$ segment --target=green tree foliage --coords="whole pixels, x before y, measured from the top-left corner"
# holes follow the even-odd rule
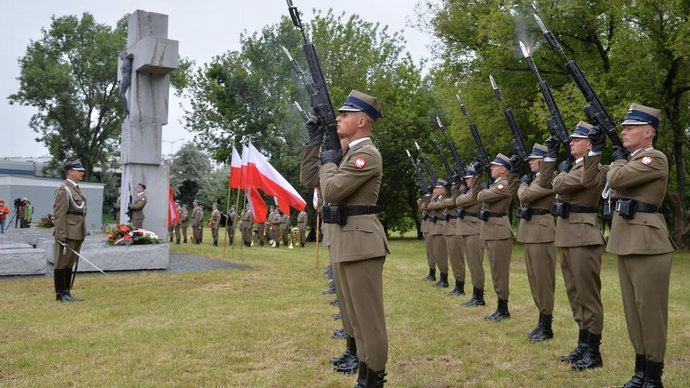
[[[190,205],[201,189],[207,185],[209,180],[209,175],[212,169],[209,158],[198,148],[194,144],[186,143],[176,153],[170,166],[170,181],[176,198],[181,200],[182,202]],[[204,203],[205,207],[210,207],[210,203]]]
[[[121,119],[119,113],[120,107],[116,74],[118,53],[125,45],[126,18],[121,19],[116,28],[97,23],[91,14],[85,13],[80,18],[73,16],[53,17],[50,27],[42,30],[41,40],[30,42],[23,57],[18,60],[21,70],[19,91],[9,97],[9,102],[36,107],[38,111],[32,118],[29,125],[39,135],[36,140],[44,143],[53,157],[48,168],[60,167],[71,158],[80,157],[86,168],[86,180],[90,176],[94,166],[107,164],[108,155],[116,151]]]

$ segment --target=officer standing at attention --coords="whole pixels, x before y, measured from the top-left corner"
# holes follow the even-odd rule
[[[211,223],[211,227],[213,242],[213,246],[218,246],[218,232],[220,225],[221,217],[221,213],[218,209],[218,204],[213,202],[212,206]]]
[[[181,240],[181,225],[183,213],[183,209],[179,200],[175,200],[177,213],[180,220],[179,222],[175,221],[173,222],[174,226],[174,230],[176,239],[176,244],[179,245]]]
[[[289,213],[287,213],[282,215],[281,220],[280,228],[283,242],[283,245],[286,246],[288,245],[288,236],[291,224],[290,216]]]
[[[257,225],[257,237],[259,247],[264,245],[265,231],[265,222],[258,222]]]
[[[461,209],[458,221],[458,231],[464,238],[467,253],[466,257],[472,280],[473,288],[473,297],[462,305],[466,307],[476,307],[485,305],[484,294],[485,276],[483,264],[484,252],[486,244],[480,237],[481,226],[482,222],[479,218],[479,213],[482,204],[477,199],[477,195],[481,191],[482,181],[481,174],[478,174],[481,168],[481,164],[477,163],[473,166],[468,166],[464,178],[469,189],[466,193],[459,195],[456,199],[456,205]]]
[[[632,104],[623,122],[622,139],[624,149],[615,146],[607,178],[610,189],[610,199],[616,203],[606,251],[617,255],[618,270],[623,304],[629,336],[635,351],[635,373],[625,387],[662,387],[661,375],[663,371],[667,332],[669,283],[674,245],[668,234],[661,207],[667,188],[669,170],[667,157],[653,147],[659,125],[660,110],[637,104]],[[593,164],[598,161],[605,142],[605,133],[596,126],[589,135],[592,146],[591,158]]]
[[[226,230],[228,235],[229,243],[232,246],[234,242],[234,237],[236,225],[236,217],[237,217],[235,204],[230,207],[226,224]]]
[[[181,225],[181,231],[183,236],[183,240],[186,245],[187,241],[187,237],[188,219],[189,214],[188,213],[187,205],[183,204],[181,208],[181,213],[178,213],[180,217]],[[178,237],[178,244],[179,242],[179,235]]]
[[[539,184],[541,164],[548,151],[547,147],[535,142],[532,151],[528,156],[531,174],[521,176],[518,197],[521,205],[518,209],[516,215],[520,219],[517,240],[524,244],[525,260],[527,275],[533,299],[539,312],[537,325],[530,333],[524,334],[529,340],[537,342],[553,338],[552,324],[554,301],[556,258],[554,242],[555,236],[555,226],[551,210],[555,197],[551,188],[543,188]]]
[[[428,205],[432,197],[430,193],[424,193],[418,200],[418,204],[421,214],[420,231],[423,235],[425,243],[427,262],[429,269],[428,275],[421,280],[425,281],[436,281],[436,265],[430,238],[429,232],[431,228],[431,217],[428,213]]]
[[[54,282],[57,301],[66,302],[83,301],[70,294],[73,267],[78,260],[78,255],[74,252],[79,252],[82,244],[87,234],[85,218],[87,209],[86,198],[78,185],[83,178],[85,170],[79,160],[75,160],[62,167],[66,175],[66,181],[56,190],[53,204],[54,230],[55,243],[54,247],[55,251]]]
[[[441,206],[445,207],[444,216],[446,220],[444,228],[444,234],[446,241],[451,265],[455,279],[455,287],[448,295],[455,296],[465,295],[464,289],[466,272],[465,265],[466,248],[463,234],[458,234],[458,218],[456,201],[458,196],[466,189],[464,182],[459,182],[452,186],[450,195],[441,201]]]
[[[556,161],[561,142],[553,135],[547,139],[548,154],[542,163],[539,184],[545,188],[552,187],[558,201],[553,203],[552,214],[557,216],[555,246],[561,248],[561,265],[565,286],[574,318],[579,328],[577,347],[567,355],[559,357],[560,362],[570,362],[573,369],[578,370],[600,367],[604,364],[599,350],[603,327],[603,307],[600,294],[601,286],[600,276],[602,255],[605,241],[597,222],[597,207],[606,179],[608,167],[599,165],[599,161],[586,155],[590,151],[591,145],[588,138],[592,125],[580,121],[570,136],[570,152],[576,160],[573,166],[567,159],[558,165],[558,174],[554,177]]]
[[[282,229],[281,231],[282,221],[282,217],[278,208],[275,208],[271,216],[271,227],[273,231],[274,243],[274,248],[279,248],[282,235]]]
[[[306,237],[306,232],[305,234],[307,224],[308,222],[308,216],[306,210],[301,210],[297,217],[297,226],[299,230],[300,240],[300,245],[301,247],[305,247]]]
[[[432,197],[426,208],[430,217],[431,224],[428,235],[430,237],[431,249],[434,260],[440,271],[440,280],[432,286],[437,287],[445,288],[449,287],[448,278],[448,248],[445,237],[444,232],[446,222],[444,214],[444,209],[442,202],[446,197],[446,193],[445,186],[447,182],[440,178],[436,183],[432,193]]]
[[[137,196],[134,202],[129,204],[129,208],[132,212],[132,225],[136,228],[142,228],[144,219],[145,218],[143,210],[146,204],[147,199],[145,195],[146,185],[140,182],[136,187]]]
[[[500,153],[491,164],[491,177],[495,180],[489,188],[481,190],[477,195],[477,200],[483,204],[479,214],[482,221],[480,232],[480,238],[486,242],[492,278],[498,301],[496,311],[484,319],[490,321],[499,321],[510,318],[510,313],[508,308],[509,288],[509,273],[513,242],[513,235],[511,226],[506,212],[516,193],[519,185],[517,175],[522,161],[515,154],[510,158]]]
[[[201,243],[203,231],[203,211],[200,203],[196,200],[193,201],[192,223],[191,223],[194,241],[197,245]]]
[[[241,215],[241,223],[242,235],[245,247],[250,247],[252,239],[252,224],[253,226],[252,217],[252,213],[250,209],[249,205],[245,205],[245,208]]]

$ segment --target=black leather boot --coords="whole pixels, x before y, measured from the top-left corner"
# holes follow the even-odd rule
[[[435,273],[435,268],[431,268],[430,267],[428,276],[422,279],[424,281],[434,281],[436,280]]]
[[[366,388],[376,388],[383,387],[385,382],[386,382],[385,377],[387,375],[384,370],[377,371],[373,371],[371,368],[367,368],[366,384],[365,385]]]
[[[332,336],[331,334],[331,338],[336,339],[343,339],[347,338],[347,336],[344,331],[343,329],[336,329],[338,330],[334,330]]]
[[[622,388],[639,388],[643,387],[645,381],[646,371],[646,360],[645,355],[636,354],[635,359],[635,370],[634,374],[631,379]]]
[[[490,321],[501,321],[506,319],[510,319],[510,314],[508,308],[508,300],[498,298],[497,309],[494,313],[490,315],[485,317],[485,320]]]
[[[543,316],[542,313],[539,313],[538,322],[537,326],[531,331],[532,332],[522,334],[529,339],[532,340],[533,336],[538,333],[542,325]]]
[[[448,274],[446,273],[441,273],[440,276],[440,280],[432,286],[434,287],[441,288],[445,288],[449,287],[448,278]]]
[[[56,301],[60,301],[61,299],[60,298],[62,293],[64,289],[64,280],[63,282],[64,276],[63,274],[64,270],[62,269],[54,269],[54,284],[56,297]]]
[[[587,346],[588,330],[579,330],[577,346],[574,350],[567,355],[559,357],[559,361],[564,362],[568,362],[573,363],[581,359]]]
[[[333,366],[334,370],[340,373],[346,373],[348,374],[357,372],[359,365],[359,361],[356,355],[356,350],[352,351],[352,350],[348,348],[347,353],[348,353],[347,357],[343,359],[343,361]],[[354,338],[352,338],[352,342],[354,342]],[[348,343],[350,339],[348,336]]]
[[[365,362],[361,361],[360,360],[358,369],[359,369],[357,380],[357,384],[354,388],[366,388],[366,381],[368,368]]]
[[[468,307],[474,307],[483,306],[486,304],[484,298],[484,289],[474,288],[473,289],[473,295],[471,299],[464,303],[463,302],[463,306]]]
[[[642,388],[663,388],[663,384],[661,380],[661,376],[663,372],[664,362],[659,363],[646,359],[645,378]]]
[[[466,295],[465,294],[464,287],[464,281],[460,281],[456,279],[455,284],[455,286],[454,290],[449,293],[449,295],[454,296]]]
[[[344,353],[338,357],[332,358],[330,360],[331,363],[335,365],[342,364],[348,358],[352,355],[356,355],[356,343],[355,338],[351,337],[347,337],[346,349]]]
[[[72,301],[79,302],[84,300],[73,296],[72,296],[70,291],[72,282],[72,277],[73,273],[72,268],[66,268],[65,271],[65,285],[66,289],[65,292],[69,300],[66,301]]]
[[[601,338],[601,334],[595,334],[588,332],[587,347],[581,359],[572,365],[572,369],[580,371],[581,370],[589,369],[598,368],[603,366],[603,362],[599,348],[600,348]]]
[[[551,315],[540,314],[541,316],[541,321],[538,330],[530,339],[535,342],[538,342],[551,339],[553,338],[552,323],[553,316]]]

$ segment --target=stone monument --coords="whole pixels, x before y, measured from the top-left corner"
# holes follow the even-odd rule
[[[129,16],[127,46],[118,61],[118,80],[120,80],[120,95],[126,117],[122,125],[121,142],[121,210],[119,223],[126,223],[128,219],[126,212],[131,196],[136,199],[136,185],[141,182],[147,186],[146,193],[147,203],[144,209],[145,220],[142,227],[154,232],[165,240],[167,231],[169,180],[167,167],[161,160],[162,126],[167,124],[168,116],[170,78],[169,73],[179,67],[178,41],[168,39],[168,15],[137,10]]]

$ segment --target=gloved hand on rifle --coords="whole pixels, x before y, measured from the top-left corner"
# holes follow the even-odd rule
[[[630,152],[623,147],[619,146],[614,146],[613,148],[612,161],[616,161],[622,159],[628,159]]]
[[[337,150],[331,150],[324,150],[321,155],[321,159],[322,165],[328,164],[329,163],[333,163],[337,166],[340,162],[342,158],[342,152]]]
[[[550,158],[556,159],[558,156],[560,150],[561,142],[556,136],[552,135],[551,135],[545,142],[548,149],[548,154],[546,155]]]
[[[476,176],[481,176],[483,172],[482,169],[482,164],[479,162],[477,161],[472,164],[472,167],[476,174]]]
[[[569,172],[572,166],[571,162],[569,160],[565,160],[561,162],[558,167],[558,171],[559,173],[564,172]]]
[[[520,179],[520,184],[525,184],[529,185],[531,183],[532,179],[532,175],[530,174],[524,174]]]
[[[602,152],[605,146],[606,134],[604,130],[595,124],[590,130],[588,137],[591,144],[591,151],[599,153]]]
[[[520,169],[522,165],[522,161],[520,157],[516,154],[513,154],[510,158],[509,162],[511,166],[510,171],[511,173],[515,173],[515,174],[519,173]]]
[[[306,123],[306,127],[309,137],[307,143],[307,145],[315,146],[320,145],[323,143],[325,128],[317,116],[312,116]]]

